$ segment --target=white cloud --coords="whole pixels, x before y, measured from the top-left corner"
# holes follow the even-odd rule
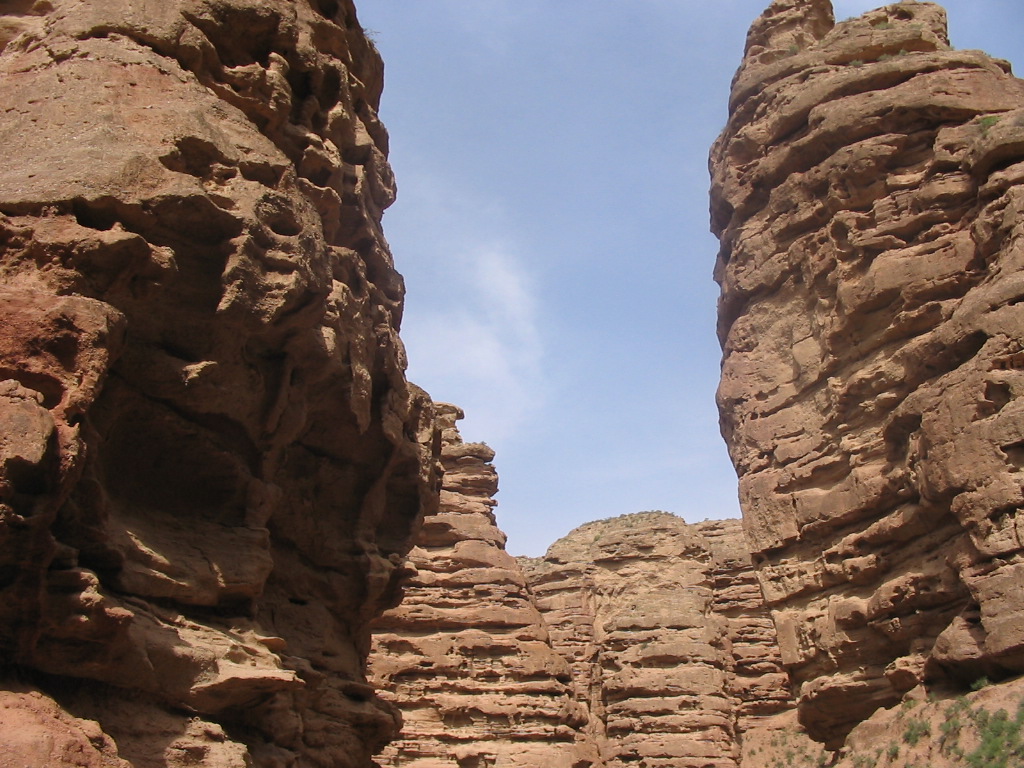
[[[545,403],[548,389],[543,362],[545,351],[536,280],[499,205],[462,190],[448,180],[405,169],[399,202],[385,219],[385,230],[395,254],[397,266],[407,279],[407,303],[401,334],[409,355],[409,379],[426,389],[436,400],[452,402],[466,410],[466,418],[460,427],[465,439],[500,443],[521,434]]]
[[[497,442],[513,437],[537,412],[544,402],[543,350],[533,285],[523,266],[502,247],[483,246],[457,254],[454,281],[446,303],[432,302],[410,315],[402,329],[410,360],[409,378],[424,387],[437,399],[453,401],[468,412],[462,430],[467,439],[484,439]]]

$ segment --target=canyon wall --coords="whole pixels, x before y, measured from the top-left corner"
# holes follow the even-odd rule
[[[454,423],[463,414],[453,406],[439,405],[439,422],[443,430],[442,462],[444,474],[439,513],[427,518],[409,557],[412,572],[405,584],[402,603],[375,621],[370,679],[402,712],[404,723],[400,737],[377,758],[380,765],[407,768],[584,768],[596,762],[596,751],[581,729],[587,716],[572,694],[569,665],[551,647],[545,624],[528,591],[522,569],[504,549],[505,536],[497,527],[493,511],[499,478],[491,462],[495,453],[483,443],[463,443]]]
[[[955,51],[948,43],[944,10],[930,3],[902,2],[835,25],[828,0],[776,0],[749,30],[745,57],[733,83],[728,124],[712,150],[712,220],[722,244],[715,274],[721,285],[719,332],[725,355],[719,399],[722,429],[739,476],[744,522],[761,584],[777,625],[783,661],[798,688],[800,720],[814,735],[836,747],[856,723],[923,685],[935,692],[953,692],[984,676],[996,680],[1024,671],[1024,397],[1024,82],[1012,77],[1008,64],[977,51]]]
[[[364,681],[369,621],[396,600],[396,581],[419,519],[436,508],[438,442],[430,399],[405,381],[400,325],[404,289],[380,230],[381,213],[394,196],[385,132],[376,116],[383,69],[348,0],[37,0],[13,0],[0,8],[0,305],[0,657],[0,740],[27,766],[363,766],[396,732],[398,715]]]
[[[666,512],[639,513],[583,525],[553,545],[543,558],[511,558],[504,550],[505,537],[495,525],[493,496],[498,486],[491,448],[462,442],[454,425],[461,412],[439,405],[444,433],[442,456],[445,473],[439,514],[427,518],[411,557],[402,603],[375,621],[370,680],[403,714],[402,734],[376,759],[389,768],[730,768],[761,768],[775,741],[816,759],[821,753],[795,723],[792,700],[771,621],[754,574],[738,519],[690,525]]]
[[[689,525],[680,518],[664,512],[646,512],[585,524],[551,546],[544,558],[520,559],[549,629],[552,644],[571,664],[576,698],[586,711],[586,735],[599,746],[603,765],[613,768],[736,768],[743,759],[742,741],[748,731],[770,728],[792,705],[771,620],[760,596],[738,519]]]

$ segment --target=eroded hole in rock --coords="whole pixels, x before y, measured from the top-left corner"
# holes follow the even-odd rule
[[[312,75],[308,70],[302,70],[294,68],[288,72],[287,77],[288,82],[292,90],[292,108],[293,112],[292,117],[294,121],[300,114],[305,100],[313,94]]]
[[[158,405],[141,403],[121,413],[109,432],[101,459],[111,497],[122,503],[141,510],[159,510],[187,516],[193,515],[228,525],[241,525],[244,521],[247,478],[238,458],[217,446],[202,428],[188,422]]]
[[[304,167],[300,175],[305,178],[317,187],[324,187],[328,186],[333,170],[333,169],[326,165],[306,165],[304,162]]]
[[[410,517],[419,507],[420,502],[417,488],[406,480],[408,476],[402,472],[392,474],[392,478],[402,478],[401,481],[393,479],[388,483],[388,494],[391,501],[376,530],[380,549],[385,552],[399,552],[403,541],[412,534],[410,522],[416,518]]]
[[[302,225],[296,214],[290,207],[287,201],[282,199],[264,199],[257,207],[257,214],[260,219],[271,231],[280,236],[291,237],[300,234],[302,230]]]
[[[339,8],[339,3],[335,0],[313,0],[312,4],[315,11],[329,19],[334,19],[337,15]]]
[[[1024,353],[1018,352],[993,361],[992,366],[992,370],[1017,370],[1024,369]]]
[[[36,6],[36,0],[6,0],[0,4],[0,15],[16,16],[23,15],[41,15],[50,9],[37,9],[32,6]]]
[[[446,728],[461,728],[472,727],[474,723],[474,719],[469,713],[462,711],[455,711],[442,714],[442,720]],[[460,766],[463,764],[460,761]]]
[[[323,70],[319,91],[319,99],[322,109],[326,112],[339,102],[342,78],[342,74],[336,69],[331,66]]]
[[[263,162],[254,162],[244,161],[239,163],[238,167],[244,179],[251,181],[255,181],[269,187],[276,187],[280,182],[285,170],[284,165],[278,166]]]
[[[1020,510],[1016,505],[1007,505],[991,511],[988,515],[988,519],[995,523],[998,528],[1006,525],[1013,525],[1015,519],[1017,514]]]
[[[220,4],[210,7],[208,15],[182,14],[202,31],[214,46],[221,61],[227,67],[245,66],[255,63],[268,67],[270,53],[275,50],[281,19],[277,13],[271,9],[257,5],[250,6]],[[239,30],[244,30],[244,34],[239,34]]]
[[[26,461],[18,457],[10,457],[4,466],[7,483],[15,489],[14,498],[25,496],[31,497],[45,494],[50,485],[48,476],[50,472],[46,462],[37,465]]]
[[[188,363],[196,363],[201,360],[201,356],[177,343],[164,340],[156,344],[157,348],[164,352],[170,356]]]
[[[217,207],[207,196],[198,194],[190,196],[180,196],[162,198],[146,211],[157,218],[156,225],[169,237],[178,237],[207,244],[229,240],[239,235],[242,229],[242,222],[229,212]],[[154,233],[146,238],[154,242],[159,242],[158,236]]]
[[[886,447],[887,460],[894,463],[904,460],[908,453],[910,436],[921,428],[922,416],[918,414],[906,414],[894,418],[885,429],[883,435]]]
[[[977,355],[988,339],[988,335],[983,331],[976,331],[965,336],[961,339],[949,345],[936,346],[933,350],[929,350],[933,354],[924,362],[923,371],[931,378],[935,378],[958,368]]]
[[[103,231],[110,230],[117,221],[117,217],[113,200],[107,198],[94,201],[87,201],[82,198],[77,198],[72,201],[72,212],[78,224],[87,228]]]
[[[211,176],[215,165],[230,165],[229,159],[213,144],[201,138],[193,136],[179,138],[175,143],[175,149],[158,158],[162,164],[170,170],[202,178]],[[235,171],[231,170],[231,176]]]
[[[64,394],[64,386],[58,379],[46,374],[5,367],[0,367],[0,380],[7,379],[13,379],[27,388],[40,393],[43,397],[43,407],[51,409],[61,402]]]
[[[347,163],[354,165],[366,165],[369,160],[371,153],[369,146],[365,145],[354,145],[342,149],[342,159]]]
[[[983,402],[979,404],[979,417],[989,416],[999,412],[1004,407],[1009,403],[1012,398],[1012,391],[1009,385],[1004,382],[986,382]]]
[[[989,162],[982,166],[986,175],[990,176],[1013,167],[1020,163],[1020,154],[1016,144],[1007,148],[1003,148],[1001,151],[990,158]]]
[[[190,617],[199,619],[208,618],[221,618],[254,615],[255,607],[253,598],[246,596],[228,595],[221,598],[216,605],[207,606],[199,605],[188,606],[187,610]],[[244,662],[247,658],[243,655],[237,661]]]
[[[1010,464],[1017,470],[1024,469],[1024,440],[999,447],[1007,459]]]

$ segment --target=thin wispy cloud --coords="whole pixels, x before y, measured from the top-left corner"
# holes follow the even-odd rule
[[[531,274],[499,205],[487,203],[433,174],[407,174],[408,182],[402,186],[401,202],[417,214],[399,228],[385,227],[409,287],[402,333],[410,360],[409,377],[439,400],[453,402],[466,410],[467,417],[461,428],[465,438],[498,443],[515,437],[540,410],[548,397],[543,361],[545,352],[539,306],[537,278]]]
[[[483,246],[456,255],[456,283],[450,286],[450,305],[411,313],[405,324],[404,335],[410,358],[409,378],[427,387],[435,398],[451,400],[468,411],[463,431],[467,438],[499,442],[514,437],[542,407],[546,395],[542,363],[543,351],[536,304],[530,280],[514,257],[497,246]]]

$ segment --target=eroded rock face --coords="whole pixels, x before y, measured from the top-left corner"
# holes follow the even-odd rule
[[[577,698],[588,713],[588,734],[600,746],[603,763],[610,767],[671,768],[735,768],[740,764],[742,735],[792,707],[771,620],[761,599],[738,520],[715,521],[692,525],[669,513],[646,512],[583,525],[552,546],[543,559],[520,559],[548,625],[553,646],[571,663]]]
[[[414,570],[405,584],[403,601],[375,622],[370,678],[401,711],[404,719],[401,736],[377,758],[379,765],[409,768],[582,768],[595,764],[596,751],[583,735],[585,713],[572,694],[569,665],[552,649],[544,622],[527,589],[525,578],[516,560],[505,552],[505,535],[497,528],[493,511],[499,478],[491,462],[495,452],[483,443],[463,443],[455,425],[463,413],[455,407],[438,404],[439,423],[443,430],[442,462],[444,474],[439,513],[427,518],[408,561]]]
[[[382,66],[347,0],[115,0],[107,2],[6,2],[0,11],[0,255],[0,655],[24,677],[42,671],[39,683],[73,715],[98,721],[134,766],[363,766],[397,729],[395,712],[373,695],[363,676],[369,621],[393,600],[400,564],[419,518],[436,507],[436,438],[429,398],[404,380],[404,353],[397,337],[404,290],[379,229],[380,215],[393,198],[386,134],[375,116]]]
[[[739,477],[744,520],[765,595],[775,615],[784,662],[800,689],[800,719],[818,737],[836,745],[853,725],[921,684],[947,686],[1024,671],[1024,531],[1021,447],[1024,443],[1024,251],[1021,247],[1024,168],[1024,82],[1012,77],[1007,64],[977,52],[949,48],[944,10],[930,3],[900,2],[835,26],[828,0],[777,0],[751,28],[744,60],[734,82],[729,123],[713,149],[712,226],[719,236],[720,332],[725,357],[719,399],[723,431]]]
[[[37,691],[23,690],[1,690],[0,695],[0,731],[3,735],[4,752],[0,756],[0,767],[5,768],[53,768],[57,766],[74,766],[82,768],[130,768],[130,764],[117,756],[117,751],[112,741],[96,722],[72,717],[55,702]]]
[[[907,765],[921,765],[933,768],[961,768],[965,766],[1012,766],[1024,763],[1024,741],[1021,737],[1021,727],[1024,722],[1024,680],[1016,679],[942,700],[908,698],[896,708],[879,710],[852,731],[834,763],[835,768],[857,768],[873,762],[878,768],[895,768]]]

